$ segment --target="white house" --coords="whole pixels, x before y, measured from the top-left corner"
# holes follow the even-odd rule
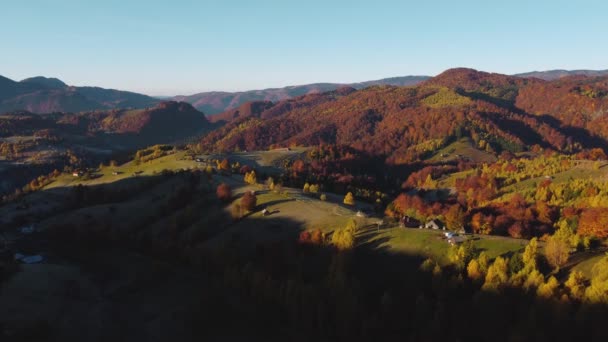
[[[445,231],[445,226],[440,220],[436,219],[432,219],[425,224],[425,228],[428,229],[436,229],[434,230],[440,229],[444,229]]]

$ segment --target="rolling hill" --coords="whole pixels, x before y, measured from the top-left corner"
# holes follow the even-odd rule
[[[0,116],[0,137],[21,136],[31,136],[43,131],[50,131],[62,139],[72,136],[93,137],[106,136],[109,144],[120,140],[127,136],[131,137],[134,147],[140,147],[148,144],[167,143],[176,141],[202,132],[212,127],[204,114],[198,111],[189,104],[183,102],[165,101],[153,107],[144,109],[120,109],[75,113],[38,114],[26,112],[12,112]]]
[[[16,112],[0,115],[0,191],[0,195],[18,186],[22,186],[33,178],[71,164],[82,166],[94,164],[150,145],[172,143],[183,143],[203,134],[213,127],[202,113],[193,108],[189,103],[163,102],[154,107],[146,109],[122,109],[76,113],[35,114],[27,112]]]
[[[199,146],[205,150],[264,149],[275,146],[334,144],[348,146],[377,155],[382,155],[394,162],[411,162],[462,136],[470,137],[478,148],[495,154],[506,150],[514,152],[527,150],[534,146],[568,152],[597,147],[605,148],[608,135],[605,122],[608,105],[607,78],[571,77],[549,82],[534,78],[528,79],[461,68],[449,70],[414,87],[375,86],[356,91],[334,92],[302,96],[263,106],[245,105],[236,110],[223,113],[218,118],[229,121],[227,125],[203,138]]]
[[[25,110],[35,113],[68,112],[76,112],[98,110],[104,110],[116,108],[143,108],[153,106],[161,101],[145,95],[130,92],[96,87],[81,87],[69,86],[55,78],[35,77],[25,79],[19,82],[0,76],[0,113],[18,110]]]

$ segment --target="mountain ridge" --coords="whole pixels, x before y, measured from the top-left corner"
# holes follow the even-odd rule
[[[321,93],[336,90],[342,87],[352,87],[356,89],[360,89],[376,85],[410,86],[415,85],[430,78],[429,76],[400,76],[376,80],[352,83],[326,83],[322,82],[302,85],[295,85],[277,88],[270,88],[237,92],[223,92],[219,91],[203,92],[190,95],[179,95],[171,98],[175,100],[188,102],[194,105],[198,109],[211,116],[227,111],[235,109],[247,102],[258,101],[267,101],[278,102],[287,99],[314,93]]]
[[[18,82],[0,75],[0,113],[23,110],[35,113],[70,112],[76,112],[122,108],[144,108],[158,104],[160,100],[149,96],[132,92],[96,87],[86,87],[70,86],[58,79],[39,76],[28,78]]]
[[[550,70],[540,71],[534,71],[516,74],[513,76],[522,77],[532,77],[542,79],[548,81],[554,80],[565,77],[574,76],[587,76],[591,77],[600,76],[604,76],[608,75],[608,69],[604,70],[597,70],[581,69],[577,70],[555,69]]]
[[[274,103],[304,95],[332,91],[345,86],[361,89],[378,85],[405,86],[413,86],[436,78],[422,75],[392,77],[368,81],[352,83],[339,83],[321,82],[309,84],[235,92],[219,91],[204,92],[188,95],[167,96],[162,98],[154,97],[134,92],[90,86],[70,86],[57,78],[38,76],[27,78],[20,81],[15,81],[0,75],[0,113],[19,110],[24,110],[36,113],[63,112],[75,112],[121,108],[144,108],[156,105],[162,101],[170,100],[187,102],[210,117],[229,111],[238,109],[242,105],[249,102],[262,101],[269,101]],[[596,77],[608,75],[608,70],[589,70],[585,69],[573,70],[553,69],[555,70],[535,71],[510,75],[512,77],[550,81],[567,77],[578,76]],[[466,70],[466,68],[455,68],[450,70]],[[496,73],[486,73],[490,75],[503,75]]]
[[[198,147],[205,151],[262,150],[275,147],[328,145],[346,146],[375,155],[384,156],[389,163],[400,164],[414,162],[447,143],[461,137],[468,137],[477,148],[496,154],[506,151],[511,152],[546,149],[571,153],[597,148],[607,149],[608,145],[608,78],[569,77],[552,81],[482,72],[473,69],[458,68],[448,70],[416,86],[408,87],[371,87],[341,94],[327,93],[303,96],[278,102],[269,107],[242,108],[237,116],[229,111],[221,115],[227,120],[226,125],[202,138]],[[278,112],[274,108],[286,108]]]

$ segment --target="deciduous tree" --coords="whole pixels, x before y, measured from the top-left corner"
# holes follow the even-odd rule
[[[254,192],[251,191],[246,191],[241,199],[241,206],[243,210],[250,211],[254,210],[257,205],[257,198]]]
[[[459,204],[455,204],[450,207],[445,215],[446,224],[448,229],[456,231],[462,229],[464,226],[465,217],[465,213]]]
[[[224,202],[226,202],[230,201],[232,197],[232,193],[231,189],[229,185],[225,183],[222,183],[217,187],[216,192],[217,198]]]
[[[348,192],[345,197],[343,201],[343,203],[347,205],[354,206],[355,204],[355,199],[352,193],[350,192]]]
[[[608,208],[589,208],[584,210],[581,214],[580,218],[577,232],[582,235],[589,236],[594,236],[598,238],[604,238],[608,237]]]
[[[564,265],[568,260],[570,252],[570,247],[568,243],[560,239],[554,237],[550,237],[547,241],[545,245],[544,253],[546,258],[550,265],[557,269]]]

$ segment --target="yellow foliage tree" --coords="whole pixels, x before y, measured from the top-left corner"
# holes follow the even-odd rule
[[[591,284],[586,290],[585,294],[585,298],[589,301],[593,303],[608,303],[608,255],[607,255],[599,261],[593,266],[592,273]]]
[[[539,297],[546,298],[550,298],[556,296],[559,285],[559,283],[555,277],[551,276],[547,281],[539,286],[537,290],[537,294]]]
[[[271,177],[269,177],[266,182],[266,184],[269,190],[274,190],[275,186],[274,179]]]
[[[336,230],[333,234],[331,242],[334,246],[340,250],[347,250],[353,248],[355,243],[355,235],[354,230],[350,230],[347,226],[346,228]]]
[[[524,289],[529,290],[536,289],[544,283],[544,277],[538,270],[534,269],[533,270],[526,274],[521,272],[516,276],[518,277],[520,276],[525,279],[522,285]],[[516,283],[516,281],[513,282]]]
[[[477,281],[481,279],[485,276],[481,270],[479,263],[476,259],[472,259],[469,263],[467,267],[467,274],[470,279]]]
[[[508,264],[507,260],[499,256],[494,260],[493,264],[489,267],[486,275],[485,282],[482,288],[487,289],[498,289],[507,283],[508,279],[509,279],[507,271],[508,271]]]
[[[355,204],[355,199],[352,193],[350,192],[348,192],[345,197],[343,201],[343,203],[347,205],[354,206]]]
[[[567,281],[564,284],[569,291],[571,298],[580,300],[584,297],[585,293],[586,285],[586,280],[582,272],[578,271],[572,271],[569,276]]]
[[[349,220],[344,228],[334,231],[332,238],[332,242],[337,248],[341,250],[345,250],[353,248],[355,243],[355,236],[357,228],[357,224],[355,219]]]
[[[561,239],[552,236],[547,240],[544,251],[545,256],[550,265],[557,269],[564,265],[568,260],[570,252],[570,248],[569,244],[565,241]]]
[[[251,171],[246,173],[245,172],[244,181],[248,184],[253,185],[257,184],[257,178],[256,174],[254,170]]]
[[[538,242],[537,238],[532,238],[524,250],[522,257],[524,265],[524,268],[528,273],[537,268],[538,248]]]

